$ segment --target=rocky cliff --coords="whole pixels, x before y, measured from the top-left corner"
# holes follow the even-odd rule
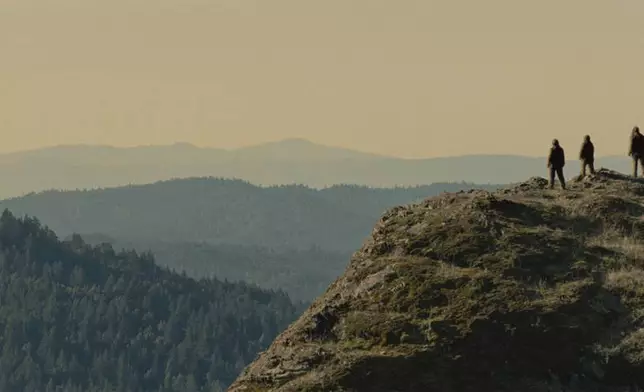
[[[475,191],[441,195],[416,205],[397,207],[387,212],[376,226],[370,239],[353,257],[345,273],[243,373],[230,388],[231,392],[290,391],[401,391],[641,391],[644,381],[644,182],[602,169],[595,175],[571,183],[568,190],[549,190],[545,180],[537,177],[514,187],[494,192]]]

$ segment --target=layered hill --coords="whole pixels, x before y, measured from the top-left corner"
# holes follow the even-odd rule
[[[147,146],[127,148],[82,145],[60,146],[30,151],[0,154],[0,176],[3,180],[3,186],[0,190],[0,199],[51,189],[71,190],[76,189],[124,186],[130,184],[143,184],[175,178],[210,176],[229,178],[241,178],[260,185],[303,184],[314,187],[324,187],[334,184],[355,184],[379,187],[408,186],[450,181],[455,179],[477,183],[511,183],[520,181],[528,175],[543,171],[545,157],[530,157],[511,155],[477,155],[419,159],[406,159],[372,154],[313,143],[302,139],[289,139],[281,141],[233,150],[201,148],[185,143],[163,146]],[[628,156],[598,157],[598,164],[629,171],[630,163]],[[576,173],[579,166],[572,164],[565,167],[569,175]],[[544,145],[544,154],[548,151]]]
[[[259,187],[244,181],[212,178],[190,178],[159,182],[151,184],[94,190],[61,192],[51,191],[0,201],[0,209],[8,209],[18,216],[27,215],[36,216],[45,224],[61,236],[73,234],[102,234],[116,239],[129,241],[204,242],[219,244],[230,244],[306,250],[316,246],[331,251],[354,251],[368,235],[374,224],[386,209],[402,203],[408,203],[443,192],[470,189],[475,185],[460,183],[444,183],[408,188],[376,189],[353,186],[336,186],[319,190],[303,186]],[[492,190],[499,186],[489,185]]]
[[[77,236],[63,242],[34,218],[17,219],[5,210],[0,220],[0,390],[33,392],[182,391],[223,391],[261,350],[302,311],[282,292],[266,291],[240,283],[227,283],[213,279],[194,280],[158,267],[150,256],[129,252],[115,252],[110,246],[92,247]]]
[[[369,241],[353,256],[347,269],[311,307],[257,358],[230,388],[229,392],[292,391],[410,392],[421,391],[462,392],[477,391],[637,391],[644,385],[644,182],[611,171],[604,170],[571,184],[568,191],[549,190],[545,179],[536,178],[496,192],[474,191],[446,194],[389,210],[377,224]]]

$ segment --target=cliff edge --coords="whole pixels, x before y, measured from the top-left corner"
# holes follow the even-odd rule
[[[375,227],[371,239],[353,256],[347,271],[253,362],[230,388],[230,392],[291,391],[327,392],[338,391],[441,391],[640,391],[644,384],[644,182],[604,169],[593,175],[569,183],[569,190],[548,190],[546,179],[538,178],[496,192],[474,191],[440,195],[415,205],[397,207],[387,212]]]

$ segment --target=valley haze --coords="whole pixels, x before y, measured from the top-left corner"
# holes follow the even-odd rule
[[[199,177],[238,178],[259,185],[299,184],[319,188],[340,184],[353,184],[374,187],[414,186],[434,183],[460,181],[482,184],[510,184],[534,175],[546,176],[545,157],[533,157],[514,155],[471,155],[421,159],[399,158],[316,144],[304,139],[295,138],[232,150],[198,147],[187,143],[123,148],[95,145],[66,145],[0,155],[0,176],[4,179],[0,192],[0,199],[53,189],[63,190],[90,189],[149,183],[176,178]],[[630,172],[630,160],[625,156],[597,157],[596,167],[609,167],[622,172]],[[566,176],[570,177],[578,174],[580,166],[576,158],[578,146],[565,146],[567,154]]]
[[[339,185],[319,190],[299,185],[259,187],[244,181],[209,178],[188,178],[106,189],[78,191],[49,191],[0,201],[0,209],[7,209],[18,216],[34,216],[63,238],[79,233],[86,242],[98,245],[109,243],[116,249],[134,249],[142,252],[151,251],[158,263],[197,278],[209,277],[254,283],[268,289],[284,289],[295,299],[311,300],[321,293],[344,269],[351,253],[360,246],[384,211],[396,205],[416,202],[431,195],[474,188],[497,189],[495,185],[475,185],[464,183],[438,183],[419,187],[371,188],[349,185]]]

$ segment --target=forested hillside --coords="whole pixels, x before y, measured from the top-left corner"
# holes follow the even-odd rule
[[[154,184],[88,191],[75,191],[67,192],[51,191],[0,202],[0,208],[7,208],[17,215],[26,214],[36,216],[60,235],[68,235],[73,233],[102,234],[129,241],[206,242],[217,244],[230,244],[260,246],[275,249],[295,249],[306,250],[316,246],[328,251],[353,252],[371,232],[374,224],[387,208],[420,200],[445,191],[453,192],[472,188],[497,189],[494,185],[485,186],[460,183],[448,183],[409,188],[376,189],[354,186],[337,186],[321,190],[300,186],[258,187],[242,181],[207,178],[193,178],[160,182]]]
[[[299,311],[284,293],[264,291],[244,284],[223,282],[213,279],[197,281],[157,267],[150,255],[139,255],[133,252],[114,252],[109,246],[97,247],[88,246],[77,236],[66,242],[59,241],[56,235],[33,218],[18,219],[6,210],[0,219],[0,347],[0,391],[48,392],[53,391],[223,391],[245,365],[297,316]]]

